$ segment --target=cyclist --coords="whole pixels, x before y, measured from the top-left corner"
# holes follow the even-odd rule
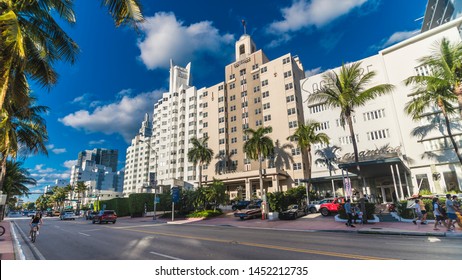
[[[33,228],[36,227],[37,227],[37,234],[39,229],[39,224],[42,225],[42,222],[41,215],[37,212],[32,218],[30,222],[30,231],[29,236],[31,236]]]

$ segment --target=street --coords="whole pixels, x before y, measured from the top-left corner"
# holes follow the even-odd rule
[[[438,260],[449,259],[460,260],[462,256],[462,245],[459,239],[433,237],[373,235],[335,232],[274,230],[241,228],[229,226],[214,226],[187,224],[177,224],[155,223],[151,221],[135,222],[129,218],[119,218],[116,224],[94,224],[81,218],[71,221],[62,221],[57,218],[46,218],[35,243],[31,243],[26,236],[29,230],[29,219],[19,218],[12,220],[16,234],[26,259],[67,260],[216,260],[378,260],[387,259]]]

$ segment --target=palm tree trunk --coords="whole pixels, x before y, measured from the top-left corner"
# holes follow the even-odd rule
[[[199,184],[199,187],[203,186],[202,185],[202,166],[201,162],[199,162],[200,166],[199,164],[199,182],[198,180]]]
[[[450,122],[448,117],[445,111],[443,111],[443,113],[445,120],[447,130],[448,134],[449,137],[454,148],[454,150],[456,154],[458,159],[462,166],[462,157],[459,152],[459,149],[455,140],[452,134],[451,128],[450,126]]]
[[[259,180],[260,190],[260,194],[262,199],[264,198],[263,193],[263,185],[262,168],[262,157],[260,153],[259,154],[258,158],[259,162]],[[266,200],[267,199],[263,200],[266,201]]]
[[[308,160],[307,165],[307,175],[308,181],[306,187],[307,203],[307,207],[310,203],[309,194],[309,192],[311,185],[312,166],[311,168],[312,163],[311,148],[310,145],[307,149],[307,154]]]
[[[6,154],[2,156],[1,164],[0,169],[0,191],[4,190],[3,189],[4,181],[5,181],[6,171],[7,158]]]
[[[358,180],[361,181],[362,179],[361,172],[359,164],[359,160],[358,149],[354,131],[351,115],[348,115],[347,118],[347,122],[349,127],[350,133],[350,138],[351,136],[354,151],[354,155],[356,166],[356,167],[358,174]],[[359,188],[360,192],[360,196],[361,198],[364,197],[363,188],[361,187]],[[358,182],[358,185],[362,184],[360,183],[362,182]],[[365,187],[364,185],[362,186]],[[364,184],[364,180],[363,183]]]
[[[3,67],[4,72],[1,77],[1,79],[0,81],[2,82],[0,90],[0,112],[3,108],[3,107],[5,100],[8,87],[11,69],[12,62],[13,58],[11,55],[10,57]]]

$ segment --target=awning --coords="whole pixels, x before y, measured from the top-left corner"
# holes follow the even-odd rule
[[[357,167],[359,164],[361,175],[367,178],[374,177],[390,176],[390,166],[398,165],[401,174],[404,170],[406,173],[411,174],[409,169],[402,160],[401,158],[397,157],[392,158],[378,159],[375,160],[363,161],[357,163],[353,162],[349,163],[343,163],[338,165],[339,169],[342,169],[351,173],[358,175],[358,171]]]

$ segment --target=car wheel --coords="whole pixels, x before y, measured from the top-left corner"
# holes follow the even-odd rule
[[[317,211],[315,207],[311,207],[309,210],[309,212],[313,214],[317,212]]]
[[[240,217],[240,220],[244,220],[244,217]]]
[[[237,206],[232,206],[232,210],[235,211],[237,210]]]
[[[92,220],[92,224],[95,224],[95,220]]]
[[[116,220],[114,220],[113,223],[114,225],[116,222]]]
[[[329,210],[326,208],[322,208],[320,211],[323,216],[328,216],[329,214]]]

